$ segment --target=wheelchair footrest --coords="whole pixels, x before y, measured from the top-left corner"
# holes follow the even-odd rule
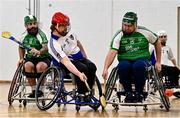
[[[117,94],[118,98],[122,97],[121,96],[121,95],[125,96],[126,92],[124,91],[118,91]],[[143,96],[145,100],[146,96],[147,98],[148,92],[143,92]],[[133,91],[132,94],[135,94],[135,91]]]

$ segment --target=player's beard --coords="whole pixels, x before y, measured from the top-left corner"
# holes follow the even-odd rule
[[[161,45],[164,46],[166,45],[166,42],[161,42]]]
[[[61,36],[66,36],[68,32],[61,32]]]
[[[35,36],[37,35],[38,31],[38,27],[32,27],[31,29],[27,29],[28,33],[29,34]]]
[[[59,35],[63,36],[63,37],[67,35],[69,33],[67,31],[59,32],[57,28],[54,29],[57,31]]]

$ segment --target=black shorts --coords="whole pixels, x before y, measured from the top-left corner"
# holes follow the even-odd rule
[[[50,66],[51,62],[51,58],[49,57],[45,58],[25,58],[25,63],[29,61],[31,62],[35,65],[37,65],[37,63],[42,62],[46,63],[48,67]]]

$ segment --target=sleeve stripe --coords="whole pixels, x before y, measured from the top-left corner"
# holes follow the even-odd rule
[[[159,40],[157,38],[156,41],[152,44],[157,44],[155,43]]]
[[[58,56],[56,57],[60,60],[62,60],[62,58],[59,53],[58,53],[54,47],[53,43],[53,39],[51,37],[50,42],[50,47],[55,56]]]
[[[111,47],[111,49],[118,51],[118,49]]]

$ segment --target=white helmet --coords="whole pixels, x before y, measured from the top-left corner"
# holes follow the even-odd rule
[[[161,30],[157,32],[157,35],[160,36],[167,36],[166,32],[163,30]]]

